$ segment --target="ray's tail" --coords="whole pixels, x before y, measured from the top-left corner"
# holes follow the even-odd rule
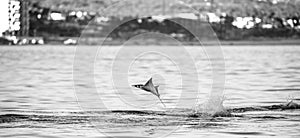
[[[158,98],[165,108],[166,108],[166,106],[163,101],[162,101],[160,97],[158,97]]]

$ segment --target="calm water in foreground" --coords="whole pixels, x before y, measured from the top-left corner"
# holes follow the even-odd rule
[[[151,46],[137,47],[133,46],[126,49],[128,53],[122,54],[122,47],[103,47],[99,49],[95,47],[80,47],[75,59],[76,47],[53,47],[49,46],[35,47],[0,47],[0,137],[47,137],[51,138],[70,137],[174,137],[253,137],[300,137],[300,109],[285,109],[280,106],[290,100],[299,103],[300,97],[300,46],[294,46],[228,46],[222,47],[224,59],[209,59],[207,53],[200,47],[185,47],[193,61],[183,56],[184,51],[175,47],[166,46],[160,47]],[[225,69],[225,78],[223,95],[225,100],[223,104],[225,108],[230,110],[235,117],[211,117],[201,110],[195,117],[194,111],[198,109],[196,105],[203,105],[208,98],[213,84],[212,62],[225,61],[225,68],[218,67],[217,70]],[[131,84],[144,83],[152,76],[154,83],[160,86],[161,97],[167,107],[163,107],[157,98],[150,94],[130,87]],[[140,50],[153,51],[136,56],[132,53]],[[192,78],[197,76],[198,82],[188,79],[184,80],[181,78]],[[189,64],[194,64],[198,71],[193,71]],[[154,52],[156,48],[169,53]],[[184,100],[186,104],[177,104],[179,100]],[[189,100],[194,106],[189,106]],[[198,92],[193,91],[198,87]],[[211,103],[210,106],[218,106]],[[97,55],[93,55],[98,50]]]

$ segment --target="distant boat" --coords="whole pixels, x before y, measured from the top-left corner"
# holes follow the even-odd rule
[[[156,86],[153,85],[152,78],[150,78],[145,85],[142,84],[132,85],[132,87],[138,88],[151,93],[158,97],[158,98],[160,101],[164,106],[165,107],[166,107],[164,103],[162,101],[160,97],[160,95],[158,91],[158,87],[159,87],[158,85]]]

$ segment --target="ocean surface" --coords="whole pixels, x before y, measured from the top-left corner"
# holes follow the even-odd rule
[[[28,46],[16,47],[2,46],[0,52],[0,137],[43,137],[53,138],[76,137],[116,137],[120,138],[131,137],[141,138],[148,137],[193,138],[206,137],[300,137],[300,46],[229,46],[205,48],[201,47],[149,46],[106,47],[78,46]],[[157,97],[149,93],[130,87],[134,84],[145,84],[152,76],[154,85],[159,85],[159,91],[166,108],[161,104]],[[210,49],[223,52],[212,54],[208,52]]]

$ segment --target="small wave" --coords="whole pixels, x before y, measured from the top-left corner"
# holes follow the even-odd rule
[[[271,116],[256,116],[258,117],[253,117],[251,118],[264,119],[286,119],[286,117],[282,117],[281,115],[281,117]]]
[[[245,107],[239,108],[228,109],[229,112],[234,113],[239,113],[253,111],[264,111],[281,110],[291,110],[300,109],[300,105],[292,101],[289,102],[285,104],[276,105],[266,106],[249,107]]]
[[[58,116],[54,114],[52,115],[37,115],[39,114],[33,115],[29,115],[11,114],[6,114],[4,115],[0,115],[0,124],[3,123],[21,122],[27,122],[25,121],[36,122],[51,123],[55,123],[76,124],[82,122],[86,122],[88,121],[90,117],[88,116],[72,116],[68,115],[64,116]]]
[[[0,123],[7,123],[16,121],[22,119],[26,119],[29,117],[25,115],[11,114],[6,114],[4,115],[0,115]]]
[[[298,88],[294,89],[267,89],[263,91],[271,92],[282,91],[300,91],[300,89]]]
[[[258,132],[219,132],[222,133],[230,134],[237,135],[250,135],[252,136],[255,135],[253,136],[258,135],[266,135],[264,133]]]
[[[133,114],[144,115],[142,114],[147,115],[155,114],[155,112],[153,111],[144,111],[130,110],[113,110],[115,111],[110,111],[108,112],[114,113],[129,114]]]

